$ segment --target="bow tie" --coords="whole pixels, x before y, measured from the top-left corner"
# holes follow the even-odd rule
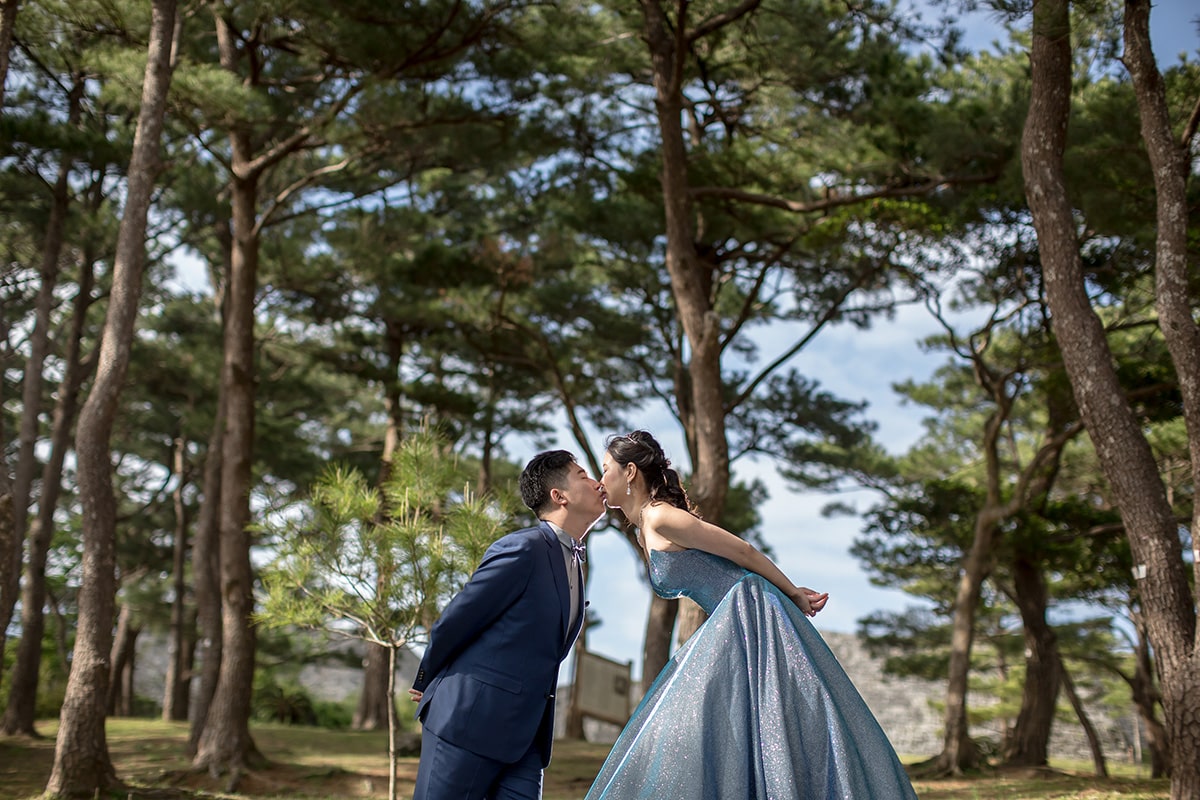
[[[570,549],[573,558],[576,562],[581,564],[586,561],[586,544],[572,540],[571,545],[563,545]]]

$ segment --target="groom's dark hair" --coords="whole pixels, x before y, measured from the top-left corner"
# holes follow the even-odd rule
[[[540,513],[550,502],[550,489],[555,488],[563,488],[566,484],[569,467],[576,463],[575,455],[565,450],[552,450],[537,454],[528,463],[521,474],[519,483],[522,499],[525,505],[536,513]]]

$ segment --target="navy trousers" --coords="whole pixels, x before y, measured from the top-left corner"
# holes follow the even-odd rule
[[[541,757],[533,744],[522,758],[511,764],[488,759],[456,746],[438,737],[426,729],[422,734],[422,745],[413,800],[540,800],[542,787]]]

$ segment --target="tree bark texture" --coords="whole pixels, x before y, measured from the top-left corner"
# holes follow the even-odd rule
[[[53,765],[45,793],[64,796],[95,795],[117,787],[118,781],[108,752],[105,734],[105,704],[108,686],[114,595],[116,500],[113,493],[110,437],[127,368],[139,304],[144,263],[147,218],[159,162],[163,121],[171,75],[170,58],[176,11],[176,0],[153,0],[147,64],[128,174],[125,206],[119,228],[112,283],[95,380],[80,415],[77,449],[79,492],[83,509],[83,555],[76,639],[72,667],[61,712]]]
[[[1071,100],[1071,54],[1068,0],[1035,0],[1031,65],[1031,100],[1022,142],[1022,161],[1027,197],[1038,238],[1053,326],[1078,406],[1121,513],[1136,565],[1137,587],[1161,675],[1164,714],[1172,751],[1172,800],[1200,797],[1200,676],[1195,649],[1196,613],[1182,558],[1179,532],[1154,457],[1118,380],[1102,326],[1088,299],[1071,205],[1066,190],[1063,162]]]
[[[250,133],[235,126],[230,136],[232,163],[230,180],[233,242],[227,291],[222,374],[225,424],[221,447],[221,501],[218,512],[222,617],[222,652],[217,683],[198,744],[194,765],[207,768],[211,774],[231,774],[233,786],[243,770],[260,757],[249,731],[256,636],[251,619],[253,609],[249,497],[251,492],[255,410],[254,310],[259,242],[257,223],[257,195],[260,170],[254,167]],[[222,68],[236,73],[238,54],[235,33],[218,9],[215,20]]]
[[[1200,329],[1194,315],[1196,300],[1189,291],[1188,240],[1189,214],[1187,184],[1191,163],[1191,140],[1177,141],[1173,135],[1164,82],[1156,64],[1149,33],[1150,0],[1127,0],[1124,31],[1125,51],[1124,61],[1131,75],[1138,104],[1142,135],[1153,171],[1156,194],[1156,233],[1155,278],[1156,304],[1161,330],[1174,365],[1182,399],[1184,421],[1187,432],[1193,486],[1200,485]],[[1194,575],[1200,577],[1200,504],[1193,503],[1191,528]]]
[[[66,351],[64,373],[60,384],[53,416],[50,453],[43,470],[37,516],[30,531],[29,562],[23,593],[21,628],[24,633],[19,646],[10,681],[10,692],[3,717],[0,721],[0,734],[36,736],[35,720],[45,622],[46,583],[45,567],[55,528],[54,516],[62,486],[62,475],[67,451],[70,447],[80,391],[87,369],[81,354],[88,311],[93,301],[91,294],[94,281],[94,262],[90,255],[84,255]]]
[[[1021,708],[1003,756],[1004,763],[1011,766],[1047,766],[1049,742],[1057,704],[1059,688],[1063,681],[1063,671],[1055,632],[1047,622],[1048,590],[1040,566],[1032,559],[1018,556],[1013,565],[1014,599],[1021,615],[1025,647],[1025,680],[1023,686]]]

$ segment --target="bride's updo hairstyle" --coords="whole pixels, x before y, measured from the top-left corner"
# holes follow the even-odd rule
[[[614,435],[606,442],[606,449],[616,463],[622,467],[631,463],[636,466],[646,482],[651,502],[664,502],[692,513],[695,511],[682,485],[678,474],[672,467],[660,445],[651,434],[643,430],[637,430],[625,435]]]

